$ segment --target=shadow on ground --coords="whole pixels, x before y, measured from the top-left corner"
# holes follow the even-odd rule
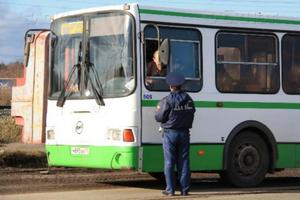
[[[240,194],[238,193],[244,194],[251,193],[266,193],[289,192],[295,192],[300,193],[300,177],[267,177],[259,186],[251,188],[236,188],[226,183],[221,181],[221,179],[217,178],[206,178],[202,179],[200,178],[192,179],[191,193],[196,192],[209,193]],[[165,188],[164,183],[161,181],[153,179],[154,180],[144,180],[122,181],[117,181],[105,182],[105,184],[109,184],[114,186],[129,187],[156,189],[159,192]],[[176,191],[179,191],[179,187],[177,187]]]

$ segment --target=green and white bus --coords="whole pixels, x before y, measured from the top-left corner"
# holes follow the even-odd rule
[[[46,127],[46,148],[49,166],[83,167],[113,169],[130,169],[154,174],[163,172],[162,136],[158,131],[159,125],[154,118],[154,112],[158,101],[170,92],[163,76],[152,76],[147,73],[147,66],[156,50],[160,50],[160,59],[167,72],[176,71],[181,73],[187,78],[183,89],[187,91],[195,102],[196,110],[194,123],[191,131],[190,162],[192,171],[215,172],[235,186],[246,187],[258,185],[267,173],[288,168],[300,167],[300,56],[300,19],[269,16],[261,14],[229,14],[146,6],[135,4],[126,4],[121,6],[101,7],[64,13],[53,17],[51,28],[52,35],[49,74],[49,90]]]

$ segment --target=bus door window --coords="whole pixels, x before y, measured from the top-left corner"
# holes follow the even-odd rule
[[[300,94],[300,36],[298,35],[290,35],[288,34],[283,37],[282,42],[282,62],[283,84],[283,88],[286,93],[291,94]]]
[[[279,72],[276,43],[276,39],[273,35],[239,33],[235,32],[231,33],[226,32],[222,32],[217,34],[217,50],[216,81],[217,87],[220,92],[241,93],[275,93],[279,88]]]
[[[160,61],[159,55],[158,44],[157,38],[154,38],[158,35],[156,30],[150,30],[154,32],[150,35],[154,37],[148,38],[146,39],[145,48],[146,61],[145,66],[145,83],[146,87],[150,90],[160,90],[166,88],[167,86],[165,83],[165,79],[168,69],[167,71],[167,66],[163,66],[163,65]],[[148,30],[150,29],[145,29]]]
[[[177,28],[170,27],[164,26],[159,26],[161,40],[167,37],[170,41],[170,60],[168,65],[164,66],[163,64],[159,63],[159,70],[153,70],[155,69],[154,65],[158,66],[157,60],[159,57],[157,56],[158,52],[157,36],[156,29],[152,26],[146,26],[144,33],[145,33],[145,44],[144,48],[145,56],[144,72],[145,80],[144,78],[146,89],[153,91],[169,91],[169,87],[166,83],[165,78],[168,72],[172,72],[175,71],[180,73],[186,77],[186,82],[183,87],[184,90],[189,91],[193,91],[195,92],[200,90],[202,83],[200,69],[200,61],[201,56],[200,46],[201,36],[198,30],[193,29]]]

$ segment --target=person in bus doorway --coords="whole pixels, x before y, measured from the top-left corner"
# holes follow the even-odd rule
[[[158,50],[156,50],[153,54],[152,61],[151,61],[147,64],[146,75],[147,75],[145,80],[146,84],[147,87],[151,89],[155,89],[157,86],[160,87],[160,81],[164,79],[160,79],[160,77],[165,77],[167,72],[167,71],[166,67],[161,64]]]
[[[190,137],[189,129],[192,128],[192,125],[194,118],[195,109],[193,100],[187,93],[181,90],[181,88],[185,81],[184,77],[182,75],[175,72],[171,72],[167,75],[166,79],[171,91],[169,95],[163,98],[158,104],[155,113],[155,117],[156,121],[161,123],[161,127],[163,132],[164,167],[164,171],[166,183],[166,187],[162,194],[169,196],[174,196],[175,192],[176,179],[175,176],[175,165],[177,170],[179,183],[180,183],[181,195],[188,195],[190,187],[189,153]]]
[[[157,49],[153,54],[153,56],[152,61],[147,64],[147,76],[166,76],[166,68],[160,63],[159,52]]]

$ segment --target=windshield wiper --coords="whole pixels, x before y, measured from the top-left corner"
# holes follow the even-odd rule
[[[77,82],[79,88],[79,81],[78,77],[80,77],[80,70],[82,62],[81,55],[82,43],[80,40],[79,47],[78,56],[77,60],[77,64],[75,64],[72,68],[70,73],[69,73],[67,81],[65,86],[62,90],[57,101],[57,104],[55,104],[59,107],[63,107],[64,104],[67,97],[68,97],[74,92],[72,91],[66,91],[67,88],[69,88],[70,83],[72,79],[74,73],[77,68],[78,70],[78,75],[76,81],[75,79],[75,83]]]
[[[89,52],[90,47],[90,43],[89,40],[87,44],[86,55],[85,59],[86,58],[85,62],[86,66],[86,73],[87,77],[90,82],[93,92],[95,96],[96,101],[98,105],[102,105],[105,106],[105,104],[103,98],[103,90],[102,85],[97,72],[94,64],[90,62],[90,50]],[[91,70],[93,77],[95,81],[95,84],[92,80],[91,74],[89,73],[90,71]]]

